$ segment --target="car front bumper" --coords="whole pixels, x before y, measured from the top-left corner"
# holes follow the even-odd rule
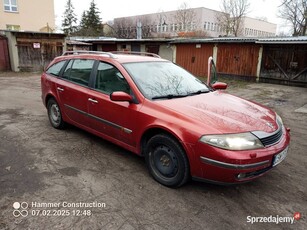
[[[260,149],[241,151],[234,151],[226,150],[200,143],[197,144],[196,148],[199,152],[194,155],[199,159],[196,159],[198,167],[191,176],[198,180],[203,180],[216,183],[231,184],[247,182],[262,176],[271,169],[284,160],[287,154],[290,140],[290,135],[288,130],[284,129],[283,135],[279,142],[274,145]]]

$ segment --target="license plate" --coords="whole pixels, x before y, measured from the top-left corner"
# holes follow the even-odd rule
[[[283,150],[283,151],[278,154],[274,156],[273,161],[273,167],[274,167],[280,163],[286,158],[288,150],[288,146],[287,148]]]

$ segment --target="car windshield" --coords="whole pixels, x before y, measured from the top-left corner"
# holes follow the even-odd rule
[[[150,99],[169,99],[181,97],[190,96],[197,94],[205,93],[209,92],[209,88],[198,79],[188,72],[182,68],[176,65],[171,62],[141,62],[137,63],[127,63],[123,65],[130,74],[138,87],[144,95],[146,97]]]

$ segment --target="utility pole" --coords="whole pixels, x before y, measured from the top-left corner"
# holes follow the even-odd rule
[[[137,23],[137,38],[138,40],[142,39],[142,24],[139,20]]]

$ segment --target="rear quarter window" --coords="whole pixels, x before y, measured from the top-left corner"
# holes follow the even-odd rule
[[[59,62],[58,62],[51,66],[47,69],[46,73],[49,74],[56,76],[59,76],[60,72],[64,65],[66,61],[61,61]]]

